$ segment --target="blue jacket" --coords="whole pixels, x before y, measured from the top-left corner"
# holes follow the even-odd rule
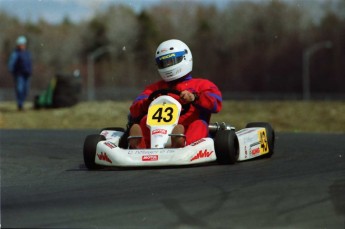
[[[30,52],[26,50],[22,50],[17,49],[13,51],[11,55],[8,63],[8,67],[9,71],[15,75],[19,75],[30,76],[32,72],[32,69],[31,56]]]

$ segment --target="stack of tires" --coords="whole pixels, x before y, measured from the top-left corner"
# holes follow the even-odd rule
[[[81,76],[74,74],[58,74],[52,78],[49,84],[47,89],[40,94],[35,96],[34,103],[34,109],[47,108],[56,108],[69,107],[74,105],[78,103],[80,99],[82,87],[81,80]]]
[[[56,79],[57,77],[57,80],[55,88],[53,95],[53,107],[56,108],[65,107],[69,107],[74,105],[78,103],[80,99],[81,89],[81,79],[79,76],[63,74],[57,74]]]

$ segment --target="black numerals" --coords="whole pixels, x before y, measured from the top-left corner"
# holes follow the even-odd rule
[[[152,117],[153,120],[157,120],[157,122],[161,122],[163,120],[165,122],[170,122],[173,118],[173,108],[169,107],[168,107],[163,110],[163,108],[161,107],[157,109],[157,110]]]

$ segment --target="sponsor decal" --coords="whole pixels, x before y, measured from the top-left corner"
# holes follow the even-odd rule
[[[158,60],[163,60],[173,57],[175,57],[175,54],[173,53],[169,54],[168,54],[158,58],[160,59]]]
[[[102,154],[98,154],[97,152],[97,156],[99,160],[108,161],[106,162],[112,163],[112,162],[109,158],[106,153],[102,152],[100,153]]]
[[[256,130],[257,129],[244,129],[237,132],[238,137],[239,136],[250,133]]]
[[[255,142],[251,144],[250,145],[250,149],[251,149],[260,144],[260,142]]]
[[[192,161],[197,160],[203,158],[207,158],[211,156],[213,152],[214,151],[208,152],[207,149],[203,150],[205,151],[201,150],[190,160]]]
[[[269,150],[268,145],[267,137],[266,133],[266,129],[261,129],[263,130],[258,131],[259,137],[260,148],[260,152],[261,154],[268,153]]]
[[[104,142],[104,145],[108,146],[110,149],[116,148],[117,147],[114,143],[110,142]]]
[[[158,161],[158,155],[145,155],[143,156],[142,157],[142,161]]]
[[[207,140],[203,139],[199,139],[201,140],[198,140],[194,142],[191,144],[189,145],[194,146],[195,146]]]
[[[251,153],[253,156],[257,154],[260,154],[260,148],[253,148],[255,149],[251,149]]]
[[[152,131],[152,135],[159,134],[167,134],[167,130],[163,129],[157,129]]]
[[[169,153],[173,153],[176,151],[173,149],[159,149],[157,150],[148,149],[144,150],[130,150],[128,151],[128,155],[145,155],[162,154]]]

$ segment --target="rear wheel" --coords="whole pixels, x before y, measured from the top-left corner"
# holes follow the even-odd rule
[[[89,170],[94,170],[101,169],[104,167],[95,163],[96,151],[98,142],[106,140],[104,139],[106,138],[102,135],[94,134],[96,135],[91,135],[87,136],[84,142],[83,153],[84,158],[84,162],[86,166]]]
[[[269,152],[268,153],[263,155],[262,157],[264,157],[271,158],[274,153],[275,136],[275,132],[273,128],[269,123],[265,122],[251,122],[253,123],[248,123],[246,126],[246,128],[257,127],[262,127],[266,129],[267,139],[269,150]]]
[[[238,142],[237,137],[234,131],[232,130],[218,130],[214,139],[215,153],[216,151],[217,161],[221,164],[233,164],[237,161],[239,156],[238,147]]]

